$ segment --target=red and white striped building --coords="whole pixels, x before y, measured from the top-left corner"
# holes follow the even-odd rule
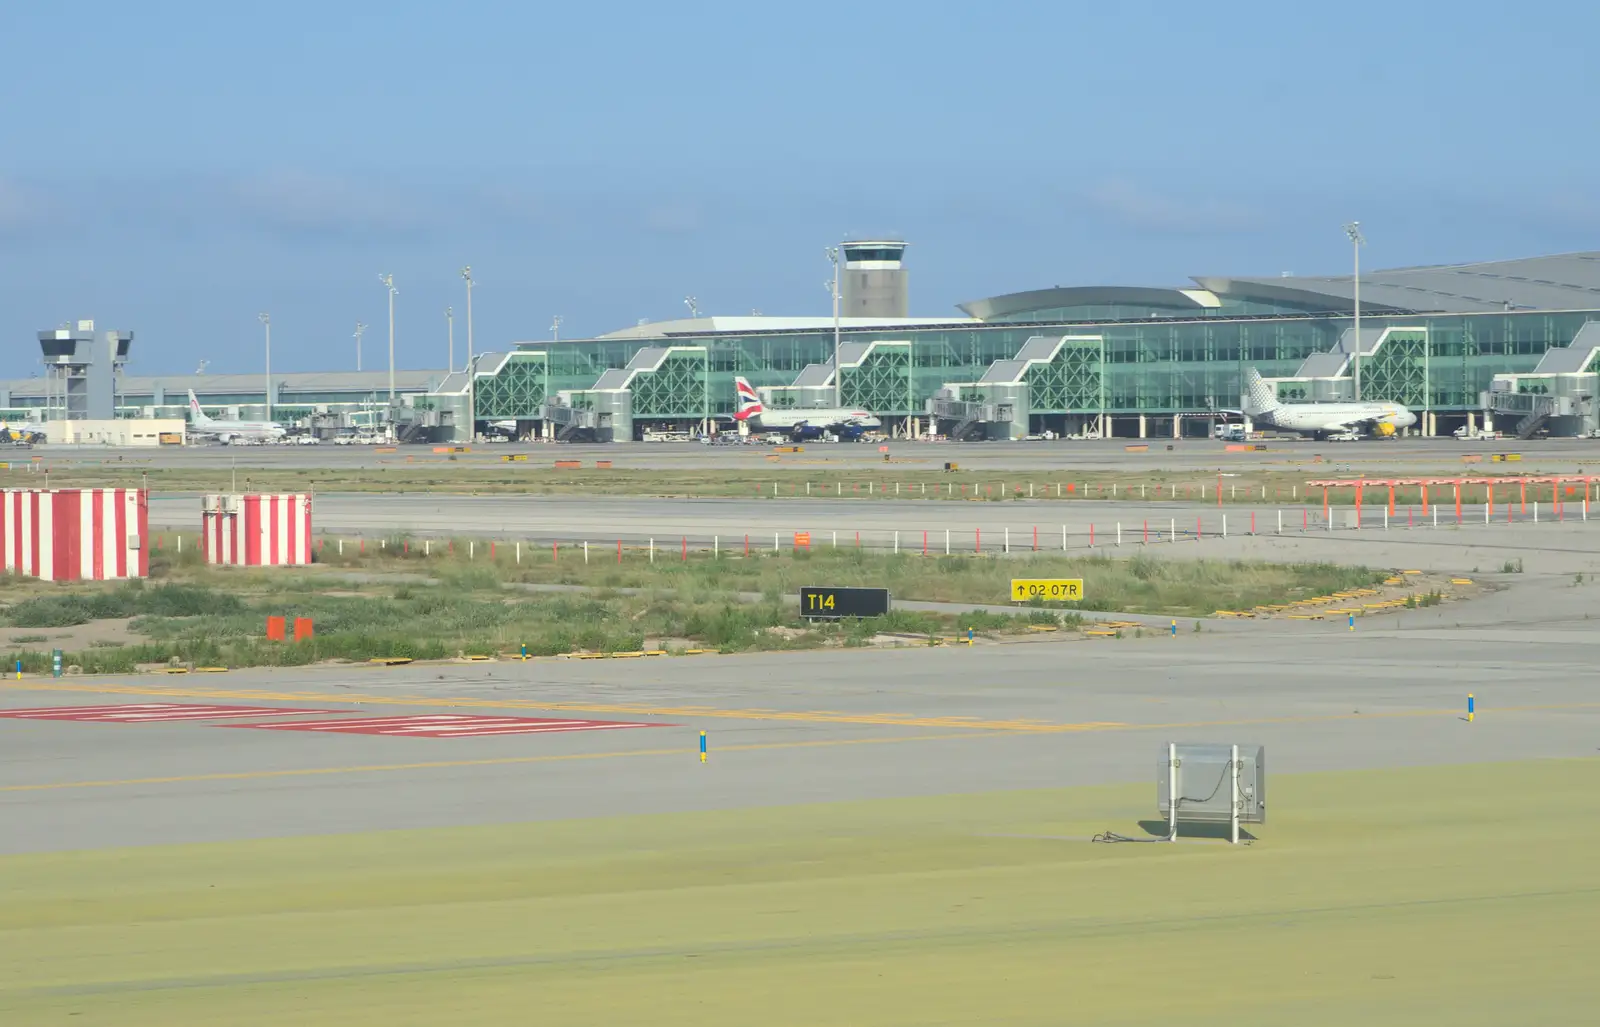
[[[148,506],[145,491],[133,488],[107,488],[103,489],[6,489],[0,492],[0,531],[3,535],[5,571],[46,580],[100,580],[148,576]]]
[[[312,503],[310,494],[214,494],[203,497],[203,546],[206,563],[247,566],[279,566],[308,564],[312,562]]]

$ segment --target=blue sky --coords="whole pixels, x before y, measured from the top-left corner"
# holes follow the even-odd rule
[[[261,310],[272,313],[276,368],[352,368],[354,322],[368,322],[368,367],[378,366],[387,322],[379,271],[395,274],[400,366],[443,366],[447,304],[464,341],[461,264],[473,265],[478,347],[546,337],[557,313],[569,338],[684,314],[685,294],[711,313],[826,314],[824,247],[847,233],[897,232],[911,241],[912,314],[941,317],[963,299],[1060,283],[1179,284],[1195,273],[1341,273],[1349,264],[1341,222],[1361,219],[1374,268],[1600,248],[1599,78],[1590,55],[1600,8],[1576,3],[1112,4],[568,4],[272,3],[57,3],[0,8],[0,332],[0,376],[24,376],[38,369],[34,332],[77,316],[136,331],[135,372],[259,369]]]

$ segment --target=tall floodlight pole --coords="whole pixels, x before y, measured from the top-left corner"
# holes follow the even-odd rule
[[[1361,369],[1361,351],[1362,345],[1361,332],[1360,281],[1360,248],[1365,242],[1358,220],[1344,225],[1345,232],[1353,244],[1353,302],[1355,346],[1353,360],[1353,380],[1354,398],[1358,403],[1362,398]]]
[[[832,274],[829,282],[825,283],[830,293],[832,302],[833,334],[833,366],[834,402],[835,408],[842,407],[842,370],[840,366],[840,304],[839,247],[828,247],[825,252],[832,267]]]
[[[356,355],[357,371],[362,370],[362,338],[368,326],[364,323],[357,321],[353,335],[356,343]]]
[[[467,366],[470,371],[472,365],[474,349],[472,303],[473,282],[471,265],[462,267],[460,274],[466,284],[467,345]]]
[[[559,332],[564,319],[559,315],[554,315],[550,329],[553,341],[559,341]]]
[[[258,313],[258,320],[264,325],[265,339],[266,419],[269,423],[272,419],[272,383],[270,357],[270,345],[271,341],[270,328],[271,322],[269,313]]]
[[[389,400],[391,407],[390,413],[392,417],[392,406],[395,396],[395,364],[394,341],[395,334],[394,319],[394,298],[397,293],[393,280],[392,274],[379,274],[380,282],[386,287],[388,295],[388,331],[389,353]]]
[[[448,350],[447,373],[453,373],[454,369],[453,348],[453,307],[448,305],[445,312],[447,323]]]

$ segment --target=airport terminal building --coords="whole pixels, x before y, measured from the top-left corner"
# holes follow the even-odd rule
[[[519,434],[550,438],[632,439],[649,430],[701,431],[727,424],[735,405],[734,377],[745,376],[774,408],[841,406],[871,410],[893,434],[985,438],[1092,431],[1129,438],[1206,434],[1217,413],[1238,407],[1244,370],[1252,366],[1274,383],[1284,402],[1354,399],[1358,364],[1361,399],[1401,402],[1419,413],[1418,432],[1438,435],[1489,416],[1502,431],[1574,434],[1600,428],[1595,352],[1600,340],[1600,251],[1481,263],[1364,271],[1360,280],[1360,338],[1355,337],[1356,284],[1351,276],[1197,277],[1179,286],[1056,286],[961,303],[959,316],[911,318],[904,242],[872,240],[844,244],[839,271],[839,317],[701,317],[636,325],[598,338],[524,343],[478,356],[470,372],[408,372],[396,412],[411,437],[461,441],[489,422],[516,422]],[[382,386],[371,374],[280,377],[297,385],[274,407],[372,404]],[[261,398],[261,378],[234,375],[223,390],[193,379],[122,388],[121,393],[159,410],[169,408],[183,386],[245,408]],[[4,406],[14,406],[29,390],[11,382]]]
[[[1355,283],[1352,277],[1197,277],[1182,287],[1058,286],[963,302],[959,318],[907,318],[903,244],[872,243],[869,262],[846,246],[836,368],[833,318],[707,317],[643,324],[593,339],[527,344],[482,358],[473,376],[455,375],[439,391],[460,397],[473,393],[477,420],[514,419],[554,434],[589,433],[602,438],[636,438],[645,426],[694,428],[732,415],[736,374],[748,378],[774,407],[833,406],[835,401],[874,412],[899,435],[937,432],[954,437],[1014,437],[1038,432],[1099,430],[1122,438],[1205,434],[1216,411],[1238,407],[1244,369],[1251,365],[1273,381],[1284,402],[1352,400],[1359,362],[1362,399],[1398,401],[1418,412],[1421,433],[1444,433],[1489,414],[1506,430],[1571,434],[1597,427],[1595,354],[1599,341],[1600,299],[1600,253],[1579,253],[1485,263],[1363,272],[1360,283],[1361,340],[1354,335]]]

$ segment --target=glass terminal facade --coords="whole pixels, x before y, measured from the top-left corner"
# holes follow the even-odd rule
[[[1198,414],[1238,407],[1244,368],[1254,367],[1267,378],[1293,379],[1308,357],[1335,349],[1353,323],[1349,314],[1270,314],[1242,316],[1213,311],[1201,314],[1098,320],[1030,320],[843,329],[843,350],[866,350],[857,363],[846,356],[840,385],[843,403],[889,418],[924,417],[931,399],[945,387],[979,383],[997,362],[1013,361],[1031,337],[1070,337],[1049,362],[1028,365],[1019,378],[1030,385],[1030,430],[1073,428],[1071,417],[1109,415],[1118,435],[1134,433],[1123,418]],[[665,337],[544,342],[521,347],[533,359],[508,361],[497,375],[478,375],[479,416],[538,420],[543,399],[558,392],[591,390],[605,370],[624,368],[641,349],[666,346],[704,349],[704,372],[689,373],[671,361],[658,372],[637,372],[632,379],[635,424],[682,422],[728,417],[734,411],[734,376],[743,376],[758,388],[774,387],[773,406],[805,406],[832,405],[831,379],[825,390],[788,389],[804,368],[831,362],[834,344],[832,330],[671,333]],[[1362,360],[1362,398],[1394,400],[1439,414],[1441,426],[1480,408],[1480,396],[1496,373],[1531,371],[1546,350],[1568,344],[1585,322],[1600,319],[1598,310],[1381,315],[1362,316],[1363,334],[1389,328],[1380,345]],[[1329,382],[1280,381],[1280,396],[1287,401],[1349,397],[1348,365]]]

